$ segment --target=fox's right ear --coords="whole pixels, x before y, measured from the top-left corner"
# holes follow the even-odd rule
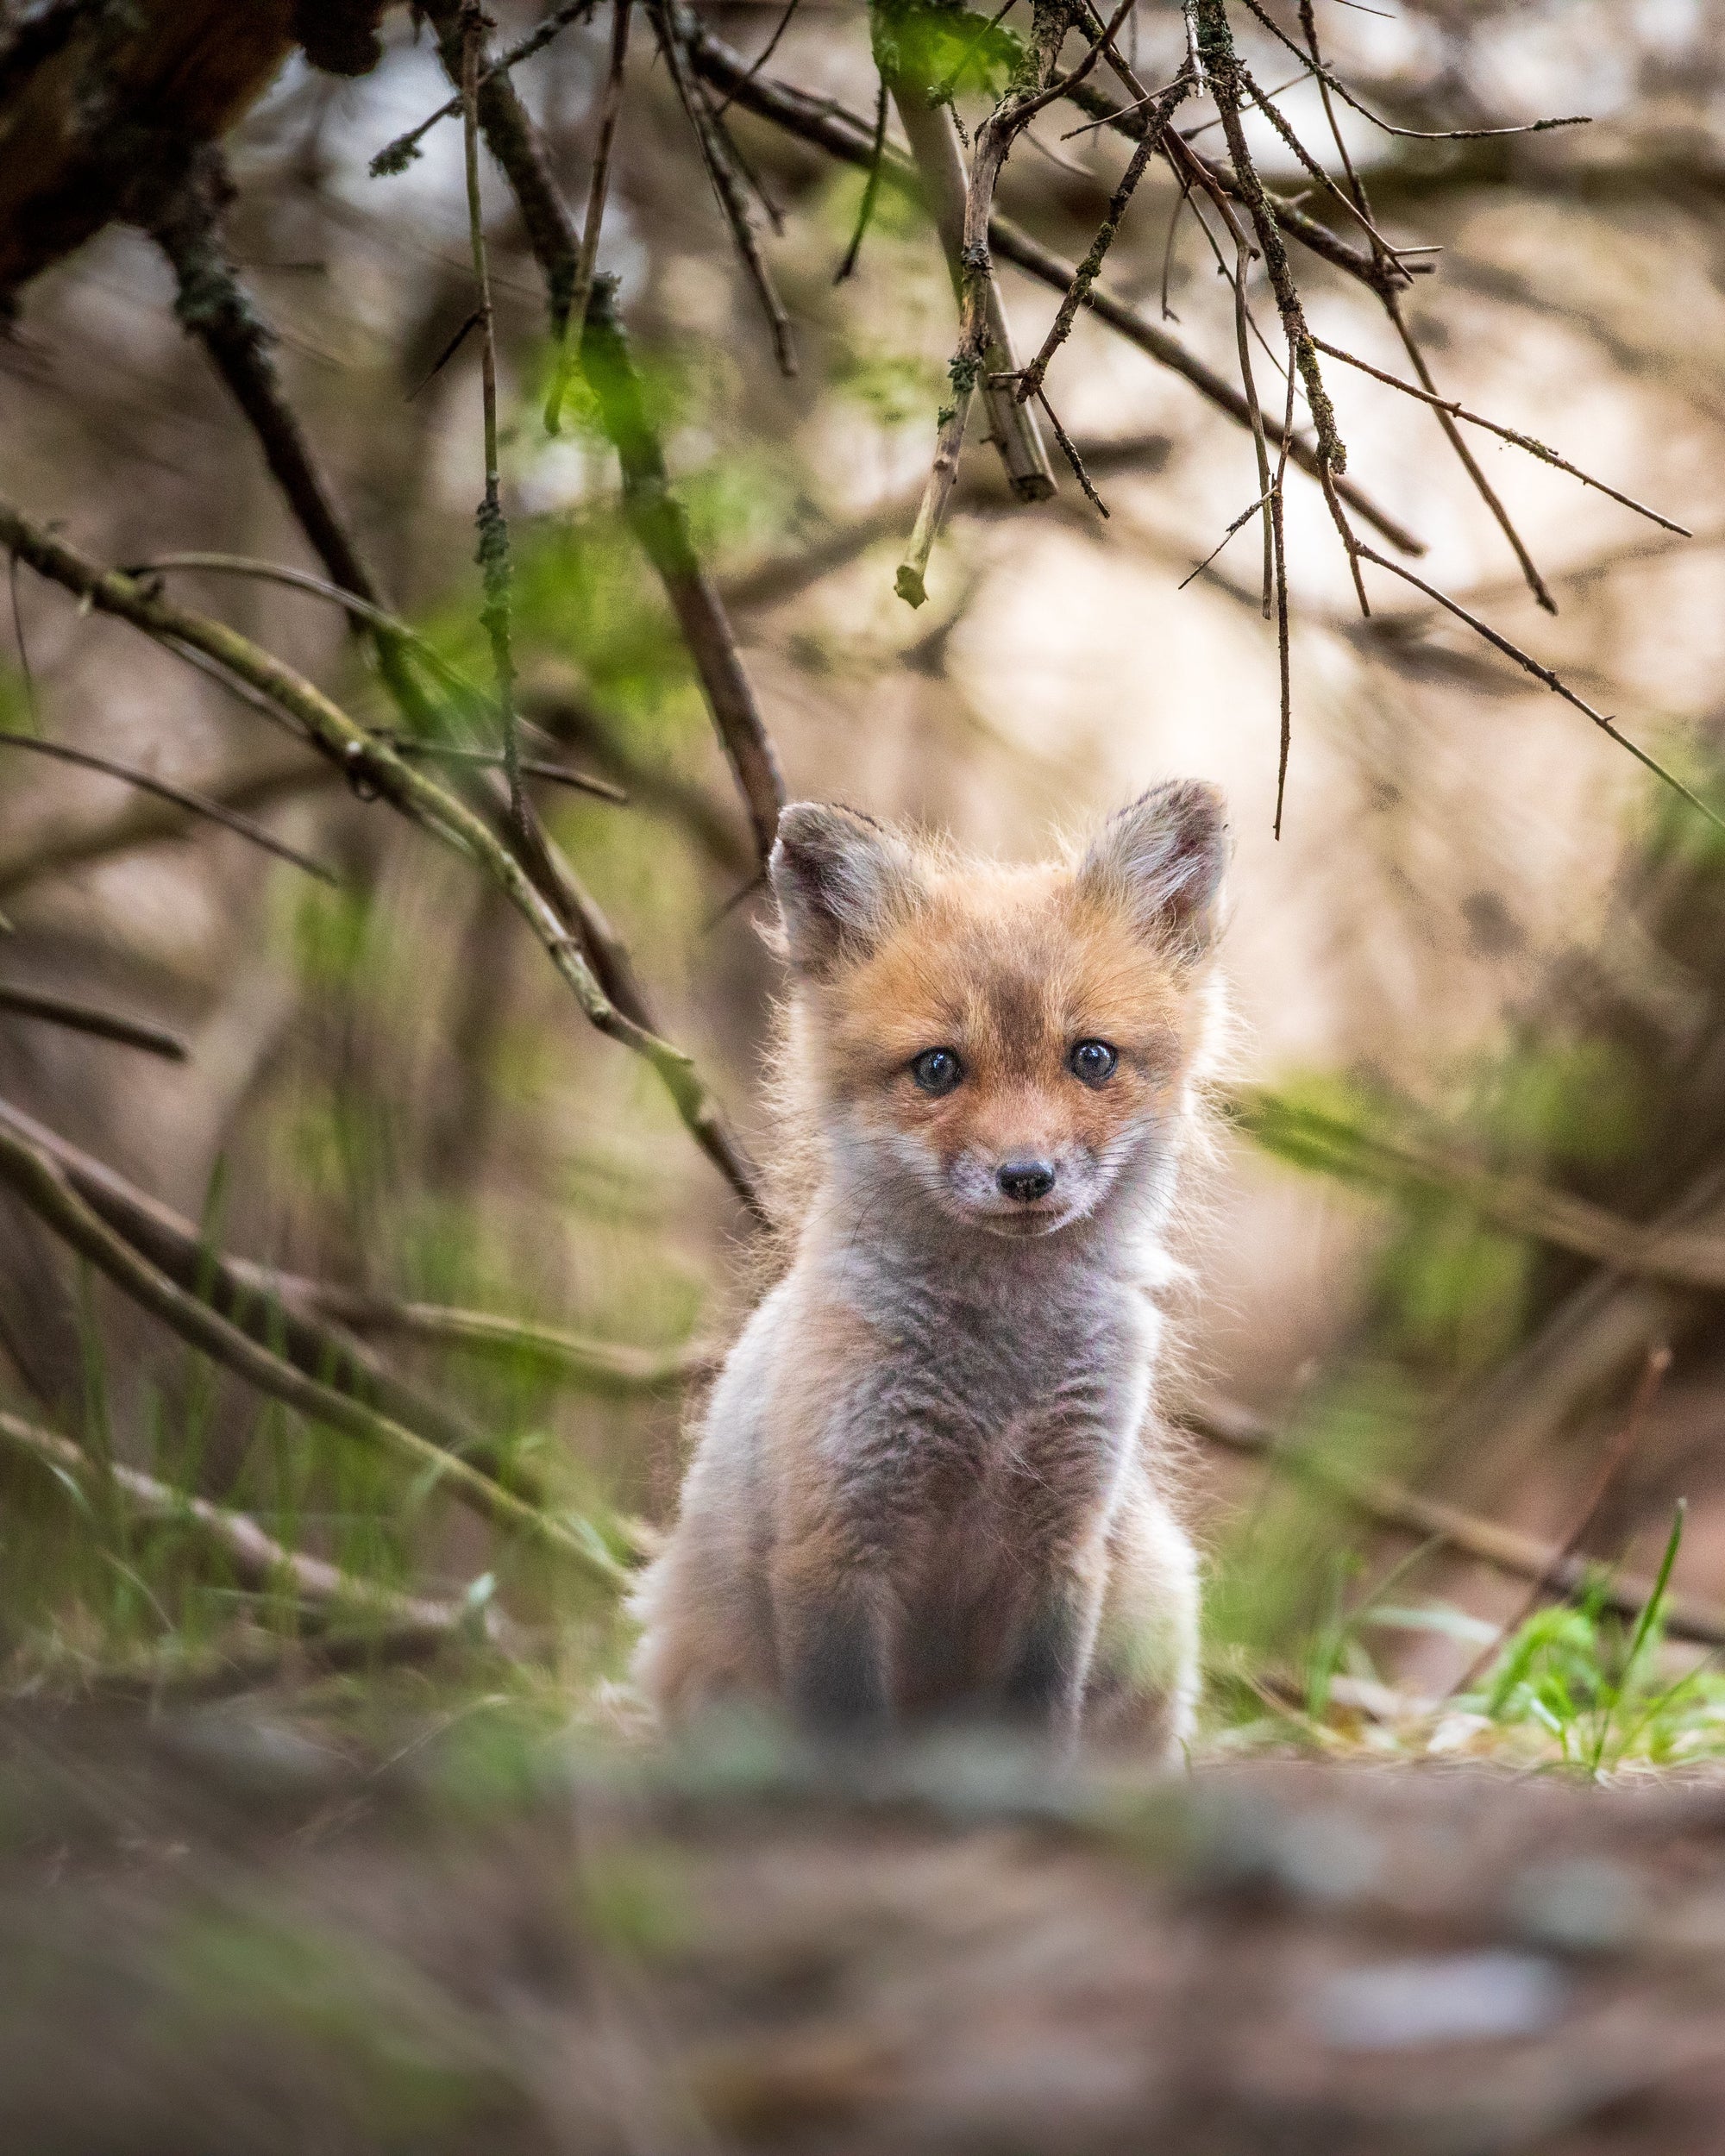
[[[782,811],[768,868],[783,926],[787,955],[794,971],[808,978],[825,978],[844,964],[864,957],[876,945],[894,919],[913,904],[920,887],[915,860],[909,848],[892,832],[857,812],[831,804],[792,803]]]

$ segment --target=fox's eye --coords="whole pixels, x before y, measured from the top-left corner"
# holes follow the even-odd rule
[[[1069,1064],[1075,1075],[1088,1085],[1094,1087],[1101,1086],[1112,1075],[1118,1064],[1118,1053],[1110,1044],[1096,1039],[1085,1039],[1076,1044],[1070,1052]]]
[[[947,1048],[932,1048],[919,1054],[910,1065],[911,1075],[918,1087],[928,1094],[938,1095],[949,1093],[961,1081],[964,1069],[957,1053]]]

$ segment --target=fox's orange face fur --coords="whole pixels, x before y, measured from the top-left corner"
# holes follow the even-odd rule
[[[1200,783],[1158,789],[1112,821],[1078,861],[1020,869],[958,861],[927,851],[846,809],[800,803],[785,812],[773,868],[796,987],[791,1051],[836,1175],[881,1206],[919,1202],[951,1220],[1004,1238],[1043,1237],[1113,1208],[1128,1191],[1154,1197],[1163,1182],[1210,1026],[1206,962],[1214,931],[1224,841],[1220,797]]]

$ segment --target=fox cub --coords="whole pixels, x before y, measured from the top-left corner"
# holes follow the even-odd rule
[[[807,1134],[813,1186],[785,1274],[754,1311],[712,1391],[672,1535],[638,1590],[637,1681],[667,1720],[740,1697],[779,1703],[807,1728],[853,1734],[955,1714],[1012,1718],[1056,1735],[1115,1737],[1168,1752],[1188,1733],[1197,1685],[1197,1583],[1195,1554],[1158,1490],[1151,1396],[1162,1319],[1148,1290],[1168,1269],[1160,1246],[1213,1029],[1210,964],[1226,853],[1222,799],[1203,783],[1169,782],[1113,818],[1077,861],[1024,868],[955,861],[844,808],[804,803],[786,809],[769,867],[794,983],[784,1045],[787,1106]]]

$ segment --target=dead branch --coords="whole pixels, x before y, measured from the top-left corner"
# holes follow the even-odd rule
[[[613,0],[612,36],[606,80],[602,99],[579,251],[566,319],[558,345],[543,419],[548,434],[560,433],[561,408],[573,354],[568,324],[584,323],[597,261],[597,254],[607,200],[614,141],[623,103],[632,0]]]
[[[1350,550],[1357,560],[1371,562],[1410,584],[1440,607],[1448,611],[1558,696],[1580,711],[1613,740],[1697,811],[1716,828],[1725,831],[1725,819],[1664,765],[1621,732],[1613,718],[1602,713],[1579,696],[1554,671],[1538,661],[1457,601],[1401,565],[1392,562],[1355,539]]]
[[[1192,0],[1201,57],[1216,102],[1233,163],[1272,287],[1292,358],[1299,371],[1317,437],[1317,462],[1320,477],[1333,480],[1346,471],[1346,453],[1322,376],[1276,217],[1251,155],[1241,121],[1243,83],[1223,0]]]
[[[15,1106],[0,1100],[0,1129],[9,1130],[56,1165],[78,1198],[158,1272],[304,1374],[382,1413],[442,1450],[461,1456],[494,1475],[505,1472],[516,1493],[536,1505],[545,1499],[536,1478],[497,1452],[479,1428],[444,1403],[405,1383],[355,1337],[334,1322],[321,1321],[315,1284],[222,1252],[188,1220]]]
[[[1267,1089],[1239,1097],[1233,1106],[1244,1127],[1272,1152],[1332,1174],[1377,1185],[1436,1190],[1455,1199],[1497,1227],[1569,1251],[1619,1273],[1712,1293],[1725,1291],[1725,1236],[1672,1223],[1636,1224],[1584,1200],[1523,1177],[1496,1174],[1439,1149],[1403,1138],[1391,1138],[1302,1107],[1292,1107]]]
[[[412,1595],[348,1572],[309,1553],[288,1550],[247,1515],[165,1484],[154,1476],[118,1462],[99,1463],[64,1436],[0,1409],[0,1439],[45,1467],[55,1481],[68,1476],[88,1494],[112,1482],[137,1515],[156,1524],[191,1527],[224,1555],[242,1583],[264,1592],[289,1586],[296,1598],[328,1615],[365,1618],[387,1626],[392,1635],[406,1634],[433,1645],[467,1633],[499,1639],[503,1630],[496,1612]]]
[[[0,856],[0,896],[9,895],[49,876],[85,868],[124,853],[188,837],[201,820],[191,809],[170,802],[135,802],[117,814],[93,819],[61,819],[24,837]],[[243,771],[229,778],[213,777],[195,791],[200,799],[237,812],[260,808],[334,782],[336,775],[326,764],[301,754],[291,762]]]
[[[499,1526],[520,1532],[589,1578],[613,1590],[626,1575],[594,1539],[529,1502],[468,1463],[333,1388],[307,1377],[153,1267],[79,1198],[51,1155],[26,1141],[9,1118],[0,1121],[0,1178],[44,1225],[139,1304],[195,1349],[310,1420],[392,1455],[420,1472],[429,1488],[442,1488]]]
[[[1263,1460],[1278,1471],[1308,1482],[1379,1525],[1423,1540],[1434,1540],[1509,1576],[1546,1583],[1550,1591],[1570,1595],[1590,1586],[1606,1606],[1630,1616],[1640,1616],[1654,1594],[1654,1581],[1639,1576],[1604,1573],[1596,1561],[1572,1553],[1565,1557],[1555,1547],[1521,1532],[1478,1517],[1381,1477],[1360,1474],[1283,1442],[1274,1427],[1232,1403],[1214,1401],[1182,1417],[1185,1426],[1205,1440]],[[1665,1630],[1672,1637],[1709,1646],[1725,1645],[1725,1608],[1684,1594],[1667,1593],[1662,1606]]]
[[[925,571],[955,483],[972,398],[985,383],[999,298],[993,278],[989,241],[995,187],[1014,141],[1038,111],[1095,64],[1097,50],[1088,50],[1069,77],[1058,74],[1059,55],[1075,8],[1062,6],[1037,13],[1034,41],[1036,55],[1023,83],[1011,86],[976,131],[966,186],[960,254],[960,327],[958,342],[948,368],[950,401],[938,415],[936,451],[917,518],[894,583],[898,594],[914,608],[926,599]],[[1134,0],[1122,0],[1113,20],[1122,20]]]
[[[517,766],[523,777],[540,779],[618,805],[625,805],[630,798],[623,789],[607,781],[539,758],[521,756]],[[503,753],[467,749],[444,743],[420,742],[396,732],[380,730],[380,737],[388,740],[398,753],[409,757],[423,757],[433,761],[469,765],[482,768],[502,768],[506,761]]]
[[[409,819],[482,867],[523,917],[593,1025],[643,1056],[656,1070],[693,1135],[737,1185],[744,1201],[758,1207],[752,1181],[724,1130],[720,1112],[687,1054],[628,1018],[606,997],[568,927],[518,859],[473,809],[398,755],[387,742],[363,729],[311,682],[224,625],[173,605],[115,571],[102,571],[61,541],[28,522],[11,505],[0,501],[0,539],[40,573],[175,650],[186,646],[212,660],[296,721],[308,739],[367,798],[383,799]]]
[[[1471,411],[1455,401],[1437,396],[1428,386],[1419,386],[1370,364],[1357,355],[1314,336],[1314,342],[1320,351],[1417,400],[1448,413],[1452,417],[1484,429],[1577,479],[1581,485],[1601,492],[1666,530],[1685,539],[1695,536],[1691,530],[1585,472],[1538,440]]]
[[[1409,273],[1419,274],[1418,266],[1400,265],[1399,256],[1388,260],[1341,238],[1299,204],[1280,192],[1265,188],[1280,227],[1309,251],[1376,292],[1402,287]],[[1091,125],[1106,126],[1132,140],[1139,140],[1149,124],[1145,111],[1151,97],[1121,107],[1092,83],[1074,88],[1070,101],[1093,116]],[[1182,145],[1182,161],[1212,186],[1243,204],[1245,198],[1239,182],[1225,166],[1209,160],[1188,140]]]
[[[1245,4],[1263,26],[1348,106],[1385,133],[1402,139],[1447,141],[1477,140],[1534,134],[1590,123],[1590,116],[1581,115],[1542,118],[1533,122],[1490,128],[1424,130],[1404,128],[1389,122],[1370,110],[1314,56],[1302,50],[1256,0],[1245,0]]]
[[[1341,507],[1341,447],[1327,398],[1320,402],[1315,352],[1275,228],[1288,223],[1315,250],[1358,277],[1377,294],[1435,405],[1441,426],[1471,484],[1500,527],[1537,601],[1554,613],[1554,602],[1505,507],[1436,394],[1429,369],[1401,310],[1399,295],[1413,273],[1375,225],[1330,103],[1330,80],[1320,68],[1315,28],[1308,0],[1301,16],[1310,49],[1309,67],[1320,74],[1324,106],[1352,193],[1330,179],[1237,58],[1221,0],[1205,12],[1194,3],[1187,21],[1196,51],[1208,40],[1215,47],[1208,59],[1234,168],[1231,176],[1202,167],[1220,206],[1221,188],[1248,204],[1258,232],[1293,354],[1299,361],[1323,449],[1329,447],[1318,473],[1347,555],[1362,614],[1371,611],[1351,531]],[[1370,255],[1361,255],[1265,188],[1249,156],[1238,116],[1249,97],[1304,165],[1350,212],[1368,235]],[[1278,653],[1283,712],[1275,830],[1280,837],[1290,721],[1286,589],[1277,594]],[[1273,553],[1283,513],[1279,490],[1266,509],[1267,543]],[[1196,156],[1181,137],[1164,137],[1171,164]],[[1115,72],[1136,91],[1135,78],[1114,59]],[[1148,102],[1140,94],[1132,111]]]
[[[120,1044],[177,1063],[189,1060],[191,1050],[183,1037],[158,1027],[58,995],[28,990],[11,984],[0,984],[0,1012],[9,1012]]]
[[[832,99],[815,96],[768,75],[752,76],[739,57],[712,34],[699,27],[690,46],[693,65],[715,86],[732,92],[738,105],[843,161],[865,168],[873,157],[869,125]],[[1174,337],[1098,279],[1086,295],[1083,306],[1151,359],[1184,378],[1201,396],[1249,430],[1251,412],[1239,392]],[[1078,267],[1054,253],[1013,221],[997,211],[990,220],[988,241],[993,253],[1063,295],[1070,288]],[[1417,557],[1425,545],[1346,476],[1335,479],[1336,492],[1347,505],[1401,550]],[[884,176],[900,189],[914,189],[915,178],[906,160],[888,149],[883,162]],[[1303,434],[1289,445],[1291,460],[1314,478],[1320,472],[1316,448]]]
[[[1442,399],[1437,398],[1435,379],[1395,296],[1385,297],[1383,304],[1422,385],[1445,436],[1472,485],[1504,536],[1530,592],[1542,610],[1553,616],[1559,611],[1551,591],[1502,503]]]
[[[566,0],[518,43],[488,63],[479,77],[480,88],[536,54],[565,28],[592,15],[598,0]],[[414,127],[394,139],[372,158],[368,169],[373,178],[398,174],[422,154],[419,145],[426,135],[442,120],[458,116],[462,110],[463,97],[459,91]]]
[[[1175,111],[1191,89],[1190,79],[1183,72],[1145,111],[1144,128],[1088,252],[1078,266],[1040,349],[1019,378],[1019,401],[1039,391],[1054,354],[1067,336],[1098,275],[1120,228],[1128,204],[1151,158],[1157,154]]]
[[[622,466],[625,510],[637,541],[661,579],[750,815],[761,861],[770,851],[784,795],[776,761],[723,605],[696,553],[682,506],[670,487],[664,456],[616,313],[612,281],[596,275],[580,334],[580,357],[594,391],[601,424]],[[478,117],[488,147],[505,173],[521,210],[527,236],[545,279],[553,334],[562,335],[580,265],[580,241],[556,188],[543,141],[506,75],[489,79],[478,92]],[[458,0],[427,0],[426,11],[436,28],[446,72],[458,81],[461,59]]]
[[[32,735],[16,734],[0,729],[0,744],[18,747],[107,775],[185,811],[188,817],[214,822],[333,887],[340,881],[333,869],[275,837],[268,829],[226,803],[192,789],[182,787],[117,760]],[[0,868],[0,887],[5,884],[4,869]]]
[[[543,1364],[584,1391],[626,1396],[675,1391],[712,1373],[718,1365],[718,1351],[703,1344],[662,1351],[632,1349],[559,1328],[489,1313],[416,1303],[400,1303],[304,1282],[297,1297],[361,1333],[389,1335],[531,1360]]]
[[[962,298],[965,273],[963,260],[967,178],[950,105],[933,103],[924,87],[896,72],[882,80],[904,127],[923,204],[936,229],[957,300]],[[998,450],[1013,497],[1034,503],[1053,497],[1057,484],[1034,417],[1007,388],[990,386],[984,392],[989,436]],[[1013,373],[1018,364],[998,283],[991,269],[984,273],[988,342],[983,363],[988,373]],[[879,149],[870,142],[869,179],[876,187],[885,171],[884,136]]]
[[[707,108],[688,67],[682,11],[668,0],[645,0],[646,9],[681,103],[696,140],[716,199],[729,228],[737,254],[766,319],[781,373],[790,379],[797,375],[798,365],[789,321],[762,253],[749,203],[724,130]]]

